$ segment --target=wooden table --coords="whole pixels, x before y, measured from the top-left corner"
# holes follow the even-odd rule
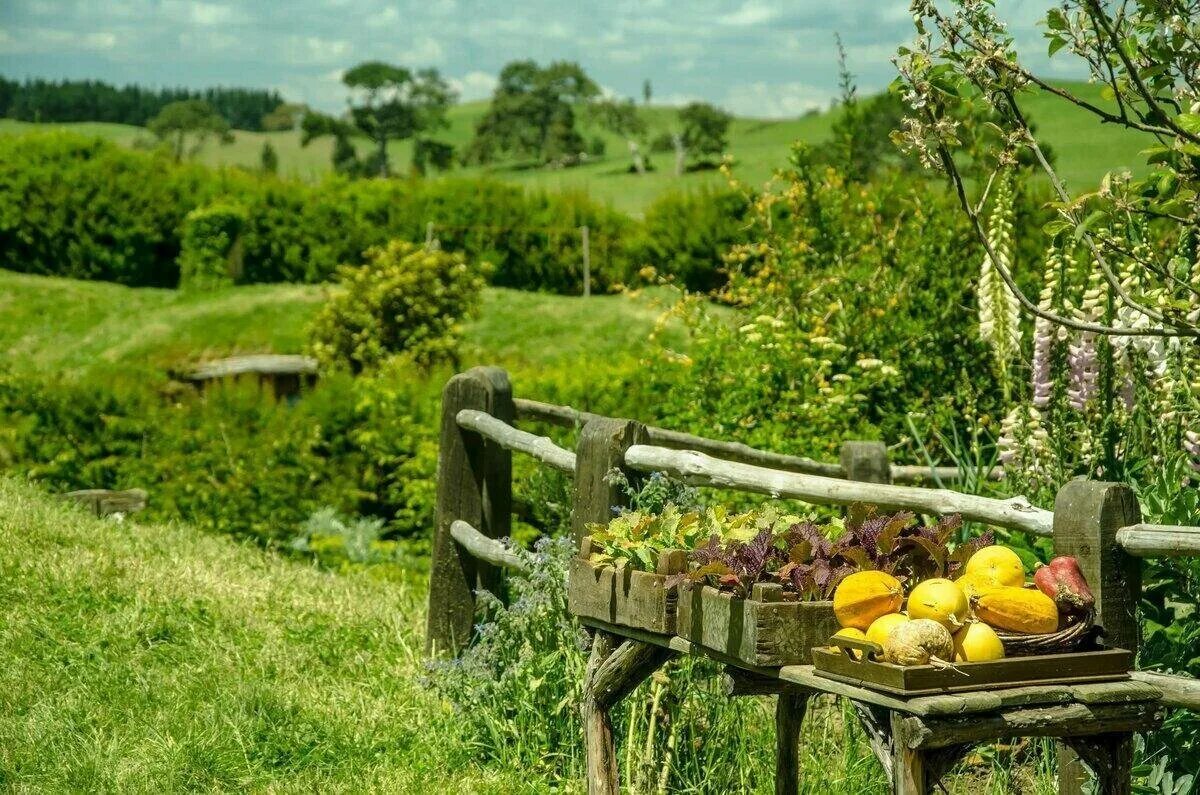
[[[703,654],[726,664],[729,695],[777,695],[776,793],[795,793],[798,789],[798,739],[809,698],[822,692],[849,698],[897,795],[924,795],[977,743],[1016,737],[1054,737],[1076,752],[1098,778],[1100,794],[1129,793],[1133,732],[1150,730],[1160,723],[1160,690],[1149,683],[1134,681],[1027,687],[903,698],[817,676],[811,664],[757,669],[676,636],[661,635],[585,619],[593,639],[586,677],[583,709],[587,748],[589,793],[615,793],[618,788],[616,755],[609,710],[670,658],[680,654]],[[1081,782],[1060,782],[1060,792],[1080,792]]]

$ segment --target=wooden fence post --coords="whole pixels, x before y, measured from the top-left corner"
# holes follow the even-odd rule
[[[586,525],[593,523],[606,523],[613,515],[613,508],[628,504],[628,497],[617,483],[610,482],[610,473],[615,469],[623,471],[633,484],[637,482],[633,473],[624,468],[624,453],[632,445],[648,442],[648,436],[643,424],[630,420],[599,418],[588,421],[582,428],[576,447],[576,463],[572,509],[572,533],[577,546],[586,533]],[[584,686],[581,706],[587,759],[587,782],[589,795],[612,795],[618,791],[618,765],[609,705],[596,698],[596,681],[604,663],[620,645],[620,639],[602,631],[592,631],[591,636],[591,651]]]
[[[426,638],[426,653],[455,653],[469,642],[474,620],[476,588],[497,592],[500,579],[500,569],[477,560],[460,548],[450,533],[454,520],[463,520],[490,538],[508,537],[511,531],[511,452],[471,431],[459,427],[455,416],[463,409],[477,409],[511,424],[516,416],[507,372],[496,367],[478,367],[451,377],[443,391],[437,486],[436,524],[432,553]]]
[[[1075,556],[1096,600],[1096,621],[1104,627],[1106,644],[1138,652],[1139,630],[1136,613],[1141,591],[1141,571],[1139,561],[1126,553],[1116,540],[1116,533],[1122,527],[1140,522],[1140,509],[1132,489],[1123,484],[1076,480],[1065,484],[1057,493],[1054,510],[1053,537],[1055,554]],[[1063,743],[1058,743],[1058,790],[1060,794],[1078,795],[1083,792],[1086,774],[1078,756]],[[1109,741],[1112,747],[1107,750],[1117,769],[1110,773],[1114,780],[1106,783],[1116,791],[1129,792],[1131,753],[1129,735],[1114,735]],[[1102,785],[1101,792],[1110,792]]]
[[[847,480],[861,482],[891,484],[892,480],[887,448],[883,442],[861,441],[845,441],[842,446],[840,456],[840,463]]]

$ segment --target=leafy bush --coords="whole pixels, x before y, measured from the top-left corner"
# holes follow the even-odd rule
[[[600,291],[620,280],[629,268],[624,242],[633,222],[579,193],[525,192],[522,188],[490,179],[352,181],[335,176],[314,185],[236,169],[214,170],[172,163],[165,157],[125,150],[110,142],[64,133],[5,136],[0,145],[0,266],[20,271],[114,281],[133,286],[173,286],[179,282],[178,260],[186,215],[208,205],[235,205],[244,209],[239,282],[319,282],[331,278],[340,264],[361,262],[365,251],[393,239],[424,241],[427,223],[433,223],[441,247],[493,265],[494,284],[522,289],[574,293],[583,287],[579,226],[591,229],[593,287]]]
[[[706,292],[722,286],[725,282],[723,257],[734,245],[747,242],[747,223],[748,199],[740,192],[728,190],[718,191],[709,189],[686,193],[667,193],[657,199],[647,208],[641,229],[631,240],[629,253],[630,265],[635,268],[648,266],[689,290]]]
[[[246,222],[246,212],[238,206],[226,204],[215,204],[194,210],[185,217],[182,225],[181,248],[179,259],[180,287],[190,289],[204,289],[233,284],[241,274],[241,232]]]
[[[427,249],[402,241],[392,241],[384,247],[366,251],[367,265],[343,267],[339,272],[339,286],[314,320],[310,333],[312,352],[325,364],[348,366],[355,372],[376,366],[388,357],[402,353],[424,367],[443,360],[455,360],[461,332],[461,322],[477,312],[483,280],[462,255]]]

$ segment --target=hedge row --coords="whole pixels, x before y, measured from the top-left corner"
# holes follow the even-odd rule
[[[667,197],[641,223],[577,193],[526,192],[522,188],[491,179],[397,180],[348,180],[332,177],[314,185],[236,169],[212,170],[196,165],[178,165],[159,155],[126,150],[106,141],[62,132],[0,138],[0,266],[17,271],[113,281],[133,286],[176,286],[180,277],[179,255],[188,213],[215,205],[245,214],[238,243],[239,282],[322,282],[340,265],[360,263],[363,252],[390,239],[423,240],[430,221],[441,246],[491,264],[491,283],[520,289],[577,293],[583,284],[579,226],[590,228],[593,285],[597,290],[628,279],[647,264],[700,288],[717,282],[721,254],[738,228],[729,213],[745,203],[729,196]]]

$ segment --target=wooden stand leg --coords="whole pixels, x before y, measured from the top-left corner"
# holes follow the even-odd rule
[[[787,691],[778,694],[776,709],[776,760],[775,791],[777,795],[797,795],[799,780],[799,737],[810,694],[805,692]]]
[[[891,716],[891,749],[892,753],[891,766],[894,795],[925,795],[929,791],[924,750],[909,748],[905,740],[905,733],[902,721],[904,717],[900,712],[893,712]]]
[[[611,708],[675,654],[667,648],[626,639],[617,646],[615,636],[598,630],[594,633],[581,706],[586,740],[588,795],[615,795],[619,790],[618,765],[610,713]]]
[[[588,663],[581,708],[585,736],[588,795],[610,795],[618,792],[618,769],[613,730],[609,709],[595,699],[594,682],[601,665],[611,656],[615,643],[614,637],[606,632],[592,632],[592,645]]]
[[[1128,795],[1132,792],[1133,738],[1132,733],[1123,732],[1065,739],[1062,744],[1070,746],[1070,761],[1076,765],[1078,771],[1082,773],[1081,761],[1091,769],[1096,778],[1097,786],[1095,791],[1100,795]],[[1082,792],[1082,786],[1086,779],[1086,775],[1074,780],[1063,780],[1064,759],[1060,756],[1059,767],[1059,792]]]

